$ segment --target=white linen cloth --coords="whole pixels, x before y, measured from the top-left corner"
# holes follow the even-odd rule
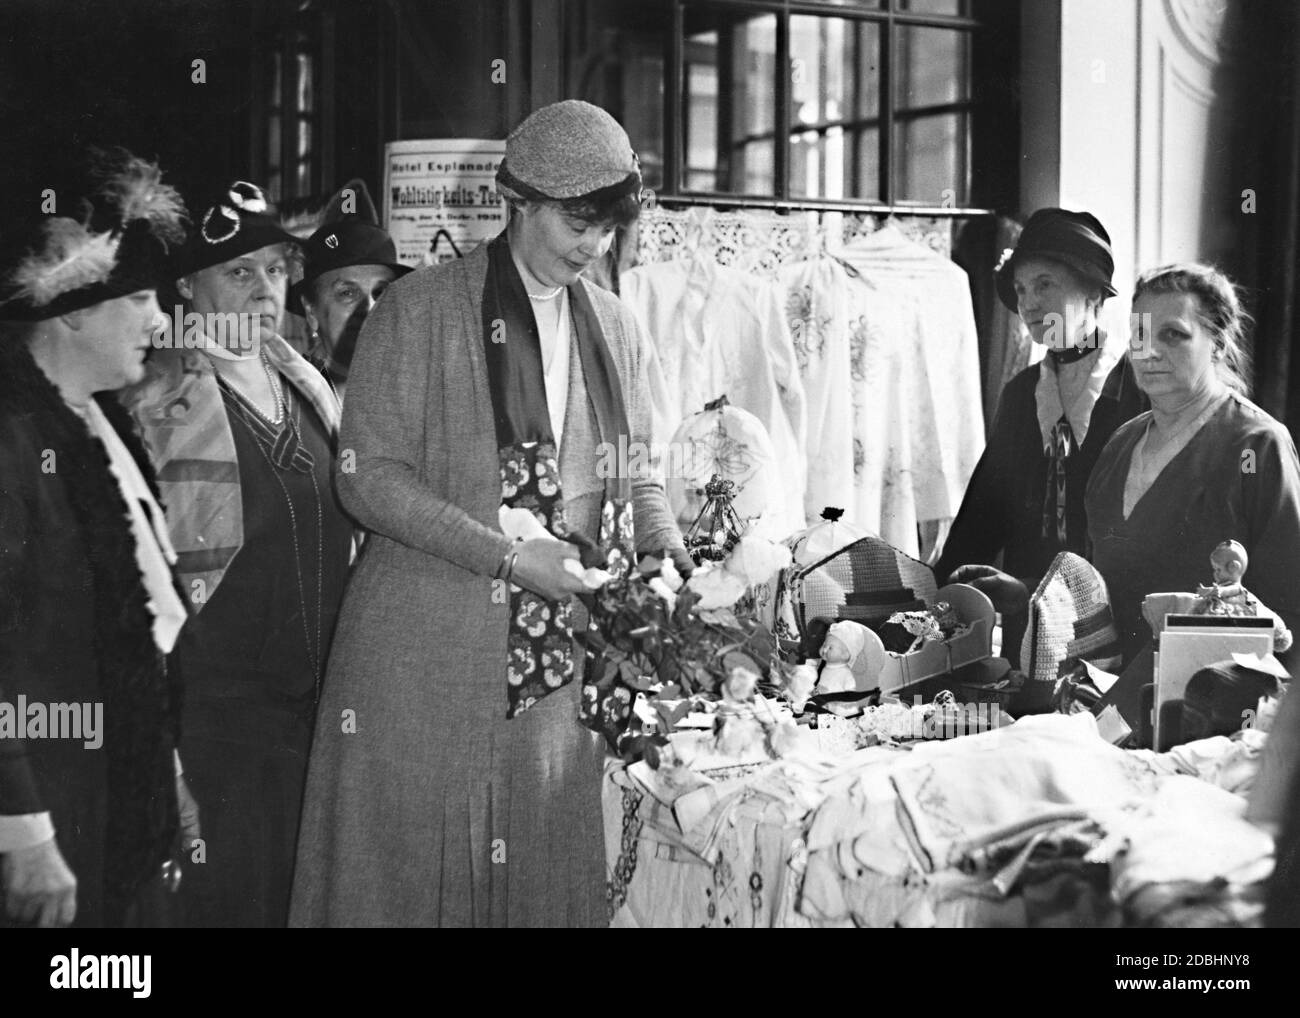
[[[850,280],[843,266],[828,256],[788,264],[778,276],[807,406],[807,438],[805,447],[808,469],[804,506],[808,520],[818,519],[826,506],[852,511],[856,498],[854,461],[855,431],[855,387],[852,375],[849,304]]]
[[[862,430],[867,443],[897,443],[884,458],[893,468],[881,493],[882,513],[881,536],[910,555],[919,553],[917,541],[899,543],[890,534],[911,532],[915,524],[953,519],[985,443],[977,336],[968,278],[958,265],[905,237],[894,225],[887,225],[874,233],[857,237],[837,254],[857,271],[858,302],[850,307],[851,321],[864,332],[857,344],[863,359],[862,370],[871,394],[895,394],[899,417],[876,415],[871,431]],[[858,478],[875,473],[866,462]],[[859,517],[854,522],[871,527],[870,520]]]
[[[654,442],[667,445],[681,420],[704,409],[704,405],[726,394],[730,403],[755,415],[769,434],[785,481],[783,503],[770,509],[777,532],[787,535],[805,526],[804,499],[807,472],[805,396],[779,287],[697,257],[636,267],[620,276],[620,294],[651,338],[662,373],[671,427],[661,431],[663,417],[656,413]]]

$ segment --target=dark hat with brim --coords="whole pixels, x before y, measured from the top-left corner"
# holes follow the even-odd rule
[[[169,279],[166,248],[150,231],[147,224],[138,222],[130,225],[117,240],[114,266],[107,278],[62,293],[43,303],[38,303],[29,295],[16,296],[0,305],[0,320],[23,322],[42,321],[146,290],[156,290]]]
[[[231,185],[223,195],[195,215],[193,230],[188,242],[180,252],[172,271],[174,277],[179,278],[263,248],[283,244],[297,244],[297,238],[283,228],[278,217],[271,213],[262,190],[254,184],[238,181]]]
[[[1028,259],[1039,258],[1063,264],[1086,282],[1097,286],[1107,298],[1116,296],[1117,291],[1112,284],[1114,260],[1108,233],[1097,218],[1086,212],[1076,212],[1058,208],[1047,208],[1036,211],[1025,224],[1016,247],[998,266],[996,274],[996,289],[1001,302],[1015,314],[1019,311],[1014,275],[1017,265]]]
[[[294,314],[303,315],[302,297],[319,277],[333,270],[360,265],[372,265],[389,268],[394,272],[394,278],[399,278],[411,271],[411,267],[398,262],[395,245],[390,235],[380,227],[357,219],[347,219],[322,226],[302,245],[304,268],[304,277],[290,288],[286,307]]]
[[[58,189],[64,213],[38,216],[11,229],[0,255],[0,320],[23,322],[42,321],[159,286],[169,278],[169,249],[184,240],[185,207],[175,189],[163,183],[159,167],[122,149],[88,149],[70,159],[66,187]]]

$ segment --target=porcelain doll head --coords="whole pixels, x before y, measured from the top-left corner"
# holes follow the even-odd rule
[[[1240,583],[1248,565],[1248,554],[1242,545],[1234,540],[1227,540],[1216,546],[1211,556],[1214,584],[1219,585]]]
[[[852,655],[846,644],[838,637],[827,635],[821,647],[820,656],[823,661],[833,664],[848,664]]]
[[[853,621],[839,621],[829,627],[821,652],[821,658],[829,663],[853,665],[865,647],[864,627]]]

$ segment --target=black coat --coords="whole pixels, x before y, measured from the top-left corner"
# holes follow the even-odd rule
[[[158,873],[176,837],[177,813],[173,752],[177,744],[180,691],[154,643],[148,599],[137,563],[126,503],[109,469],[107,451],[63,401],[21,342],[0,340],[0,702],[55,703],[103,703],[102,746],[95,750],[69,739],[0,739],[0,816],[50,811],[59,848],[78,881],[78,927],[114,925],[140,887]],[[152,486],[152,470],[125,413],[110,395],[97,400]]]
[[[1083,500],[1089,478],[1102,450],[1118,427],[1146,408],[1146,398],[1138,387],[1126,355],[1112,370],[1093,409],[1085,440],[1066,461],[1066,544],[1058,544],[1054,535],[1043,537],[1042,524],[1049,461],[1043,449],[1037,414],[1035,390],[1039,379],[1039,364],[1022,370],[1005,386],[988,442],[970,482],[934,572],[942,583],[954,569],[965,564],[996,564],[1001,554],[1001,570],[1025,581],[1031,593],[1060,550],[1087,556],[1087,523]],[[1004,620],[1004,656],[1016,664],[1024,619]]]

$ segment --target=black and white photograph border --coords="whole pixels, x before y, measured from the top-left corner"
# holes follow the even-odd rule
[[[1287,696],[1300,611],[1300,359],[1290,356],[1300,308],[1300,6],[1274,0],[0,0],[0,928],[131,931],[136,940],[63,940],[32,955],[34,985],[158,998],[152,929],[351,927],[1141,928],[1092,960],[1097,992],[1260,990],[1265,957],[1220,934],[1193,952],[1149,931],[1300,925],[1300,699]]]

